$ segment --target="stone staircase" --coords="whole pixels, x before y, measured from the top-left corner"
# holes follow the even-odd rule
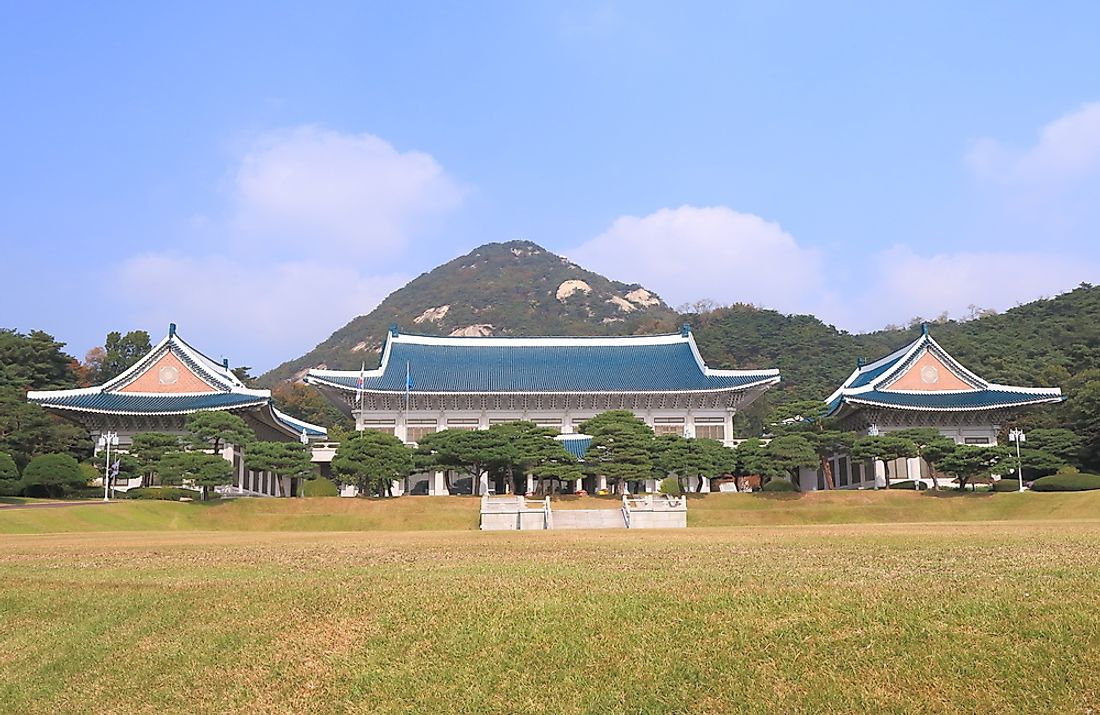
[[[553,512],[552,529],[625,529],[626,525],[622,511],[610,509],[576,510],[559,510]]]

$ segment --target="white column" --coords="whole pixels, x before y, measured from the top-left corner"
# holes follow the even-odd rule
[[[446,484],[443,472],[436,472],[432,474],[429,484],[429,494],[434,495],[448,495],[449,493],[446,487]]]
[[[578,492],[582,490],[583,488],[583,479],[577,479],[575,483],[574,492]]]
[[[874,482],[875,486],[882,488],[886,486],[886,466],[884,460],[874,459]]]
[[[918,457],[911,457],[906,459],[906,465],[908,478],[916,481],[921,479],[921,459]]]
[[[479,487],[479,493],[483,495],[487,494],[488,490],[488,472],[483,472],[476,477],[478,481]]]
[[[726,446],[731,446],[734,438],[734,410],[730,410],[725,414],[724,427],[724,439],[723,441]]]
[[[283,496],[282,483],[282,479],[277,473],[272,473],[273,485],[273,495],[277,497]]]
[[[533,475],[529,474],[526,477],[526,485],[527,483],[526,493],[530,494],[534,492],[535,488],[535,481]]]
[[[711,483],[710,479],[704,477],[700,477],[701,481],[702,479],[701,493],[711,493]]]
[[[607,490],[607,481],[605,475],[599,475],[597,478],[597,491],[602,490]]]

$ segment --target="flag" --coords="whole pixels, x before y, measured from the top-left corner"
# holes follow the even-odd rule
[[[405,398],[406,408],[407,410],[409,400],[410,392],[413,387],[413,381],[411,377],[411,367],[410,362],[407,361],[406,366]]]
[[[120,460],[116,460],[113,464],[111,468],[110,477],[113,478],[117,477],[119,475],[120,467]]]

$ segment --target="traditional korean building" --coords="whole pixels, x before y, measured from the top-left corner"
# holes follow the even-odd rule
[[[931,427],[960,444],[995,445],[1003,423],[1022,410],[1063,400],[1060,388],[1036,388],[996,384],[979,377],[956,360],[930,336],[927,326],[923,326],[921,335],[911,343],[884,357],[868,364],[860,363],[845,381],[827,400],[829,415],[836,418],[840,429],[877,434],[917,427]],[[834,480],[837,487],[857,488],[874,485],[877,476],[879,485],[884,483],[885,466],[879,462],[873,470],[867,465],[851,464],[845,455],[833,459]],[[899,461],[891,467],[891,479],[930,479],[928,464],[917,458]],[[802,489],[822,488],[822,475],[809,472],[802,475]]]
[[[679,334],[621,337],[444,337],[402,334],[394,325],[387,336],[378,368],[360,371],[310,370],[306,379],[355,420],[357,429],[381,430],[412,444],[425,434],[446,429],[485,429],[493,424],[524,419],[571,436],[584,421],[606,410],[629,409],[659,432],[716,439],[732,446],[734,415],[781,380],[777,370],[717,370],[705,366],[688,325]],[[428,476],[427,493],[444,493],[442,475]]]
[[[243,418],[261,440],[276,441],[322,439],[327,435],[324,428],[293,418],[276,409],[269,390],[248,388],[231,372],[227,360],[216,362],[185,342],[172,324],[166,337],[126,371],[102,385],[87,388],[28,392],[28,399],[61,416],[86,427],[95,441],[106,432],[117,432],[120,450],[131,446],[134,435],[145,432],[157,432],[184,435],[186,417],[199,411],[214,410],[231,412]],[[240,449],[228,444],[223,454],[235,467],[234,487],[238,492],[282,496],[298,493],[296,481],[272,474],[251,472],[245,468]],[[140,484],[119,485],[123,490]]]

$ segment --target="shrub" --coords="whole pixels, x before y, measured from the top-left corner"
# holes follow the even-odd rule
[[[129,490],[124,493],[126,499],[151,500],[161,500],[178,501],[182,498],[195,499],[198,495],[198,491],[176,487],[142,487]]]
[[[683,492],[677,479],[673,477],[667,477],[662,479],[658,488],[659,493],[671,495],[682,495]]]
[[[39,455],[30,461],[23,473],[24,492],[43,494],[50,497],[61,497],[66,491],[86,486],[85,476],[75,458],[68,454],[55,454]]]
[[[1020,483],[1018,479],[1014,478],[1003,478],[993,483],[993,492],[1019,492]]]
[[[763,486],[762,491],[769,492],[793,492],[797,491],[795,485],[791,482],[785,479],[779,478],[773,478]]]
[[[304,486],[304,495],[307,497],[334,497],[339,496],[339,490],[335,483],[328,479],[323,478],[305,480]]]
[[[1076,474],[1058,474],[1038,479],[1032,485],[1032,490],[1042,492],[1069,491],[1083,491],[1100,489],[1100,475],[1080,473]]]
[[[1081,472],[1076,466],[1070,465],[1063,465],[1057,469],[1056,474],[1062,475],[1065,474],[1077,474]]]
[[[17,467],[12,457],[5,453],[0,453],[0,495],[10,495],[18,493],[22,489],[22,485]]]
[[[888,489],[915,490],[925,490],[929,487],[924,482],[912,480],[906,480],[898,482],[892,482]]]

